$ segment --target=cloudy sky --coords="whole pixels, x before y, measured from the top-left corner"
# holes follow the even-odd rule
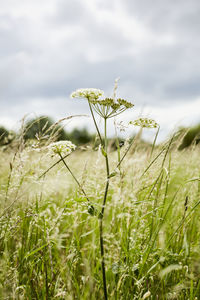
[[[142,116],[155,118],[161,125],[161,136],[165,137],[168,132],[181,125],[192,125],[200,122],[200,0],[156,0],[152,1],[146,0],[14,0],[0,0],[0,124],[13,129],[17,128],[20,119],[25,115],[31,116],[50,115],[56,120],[70,115],[83,114],[88,114],[87,103],[83,100],[70,99],[71,92],[78,88],[90,87],[104,89],[106,96],[112,96],[114,80],[120,76],[118,96],[131,101],[135,104],[135,108],[121,116],[121,120],[125,121]],[[82,117],[73,119],[66,129],[78,126],[86,126],[92,129],[92,123],[89,118]]]

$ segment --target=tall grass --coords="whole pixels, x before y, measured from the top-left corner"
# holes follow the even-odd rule
[[[118,174],[110,179],[110,183],[104,219],[104,242],[108,299],[200,299],[200,209],[200,156],[198,147],[179,152],[177,143],[172,140],[165,144],[154,148],[153,152],[141,149],[139,141],[133,145],[120,167]],[[88,205],[82,192],[61,161],[44,176],[40,177],[54,161],[44,151],[39,151],[26,147],[4,150],[0,147],[0,295],[0,299],[103,299],[103,283],[101,273],[101,254],[99,250],[99,231],[98,218],[88,213]],[[89,149],[85,151],[77,150],[67,158],[68,165],[76,174],[87,195],[97,209],[101,210],[106,180],[104,158],[100,152]],[[109,154],[111,171],[116,165],[118,155],[117,151]],[[123,146],[121,156],[126,151]]]

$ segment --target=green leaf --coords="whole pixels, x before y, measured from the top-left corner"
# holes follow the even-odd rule
[[[103,147],[101,147],[101,151],[104,157],[107,157],[107,153],[105,151]]]
[[[93,216],[96,214],[96,211],[93,205],[89,205],[88,208],[88,213]]]
[[[24,258],[26,259],[31,256],[38,252],[39,251],[44,248],[49,244],[47,243],[38,248],[27,254]]]
[[[109,176],[109,178],[116,176],[117,172],[112,172]]]

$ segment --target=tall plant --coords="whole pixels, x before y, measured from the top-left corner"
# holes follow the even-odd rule
[[[82,186],[73,172],[69,167],[65,160],[66,157],[74,150],[75,150],[75,146],[69,141],[58,142],[54,143],[49,146],[52,152],[53,153],[59,155],[60,159],[58,162],[62,161],[67,169],[70,173],[78,185],[84,196],[88,202],[88,210],[90,214],[94,214],[98,216],[99,224],[99,237],[100,243],[101,265],[103,284],[104,296],[105,300],[109,299],[108,298],[106,275],[105,255],[104,242],[104,221],[106,205],[109,190],[110,178],[116,175],[115,170],[119,167],[127,154],[133,142],[133,140],[126,149],[124,155],[120,159],[114,170],[110,173],[108,146],[107,125],[108,119],[115,117],[134,106],[132,103],[120,98],[117,99],[113,98],[103,98],[104,93],[102,90],[91,88],[86,89],[79,89],[72,93],[71,96],[73,98],[79,98],[86,99],[88,103],[90,112],[98,135],[100,141],[101,151],[105,159],[106,177],[106,181],[104,193],[100,210],[99,211],[94,207]],[[131,121],[128,123],[136,126],[152,128],[152,127],[156,128],[159,125],[153,120],[140,118],[139,120]],[[98,114],[103,121],[104,126],[103,135],[101,132],[96,120],[96,114]]]

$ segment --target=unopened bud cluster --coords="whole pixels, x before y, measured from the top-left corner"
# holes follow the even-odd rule
[[[102,90],[91,88],[87,88],[85,89],[79,89],[72,93],[71,96],[73,98],[83,98],[87,99],[90,104],[99,115],[104,118],[110,118],[115,116],[121,113],[127,109],[132,108],[134,105],[132,103],[120,98],[116,99],[112,98],[106,98],[102,99],[101,97],[102,97],[104,93]]]
[[[112,98],[106,98],[104,99],[100,99],[89,101],[93,104],[97,104],[105,106],[109,106],[110,107],[114,110],[117,110],[123,107],[127,109],[130,108],[131,108],[135,105],[123,99],[119,98],[116,100]]]
[[[157,122],[155,120],[146,118],[139,118],[139,119],[132,121],[131,121],[128,123],[135,126],[139,126],[143,128],[158,128],[159,126]]]

